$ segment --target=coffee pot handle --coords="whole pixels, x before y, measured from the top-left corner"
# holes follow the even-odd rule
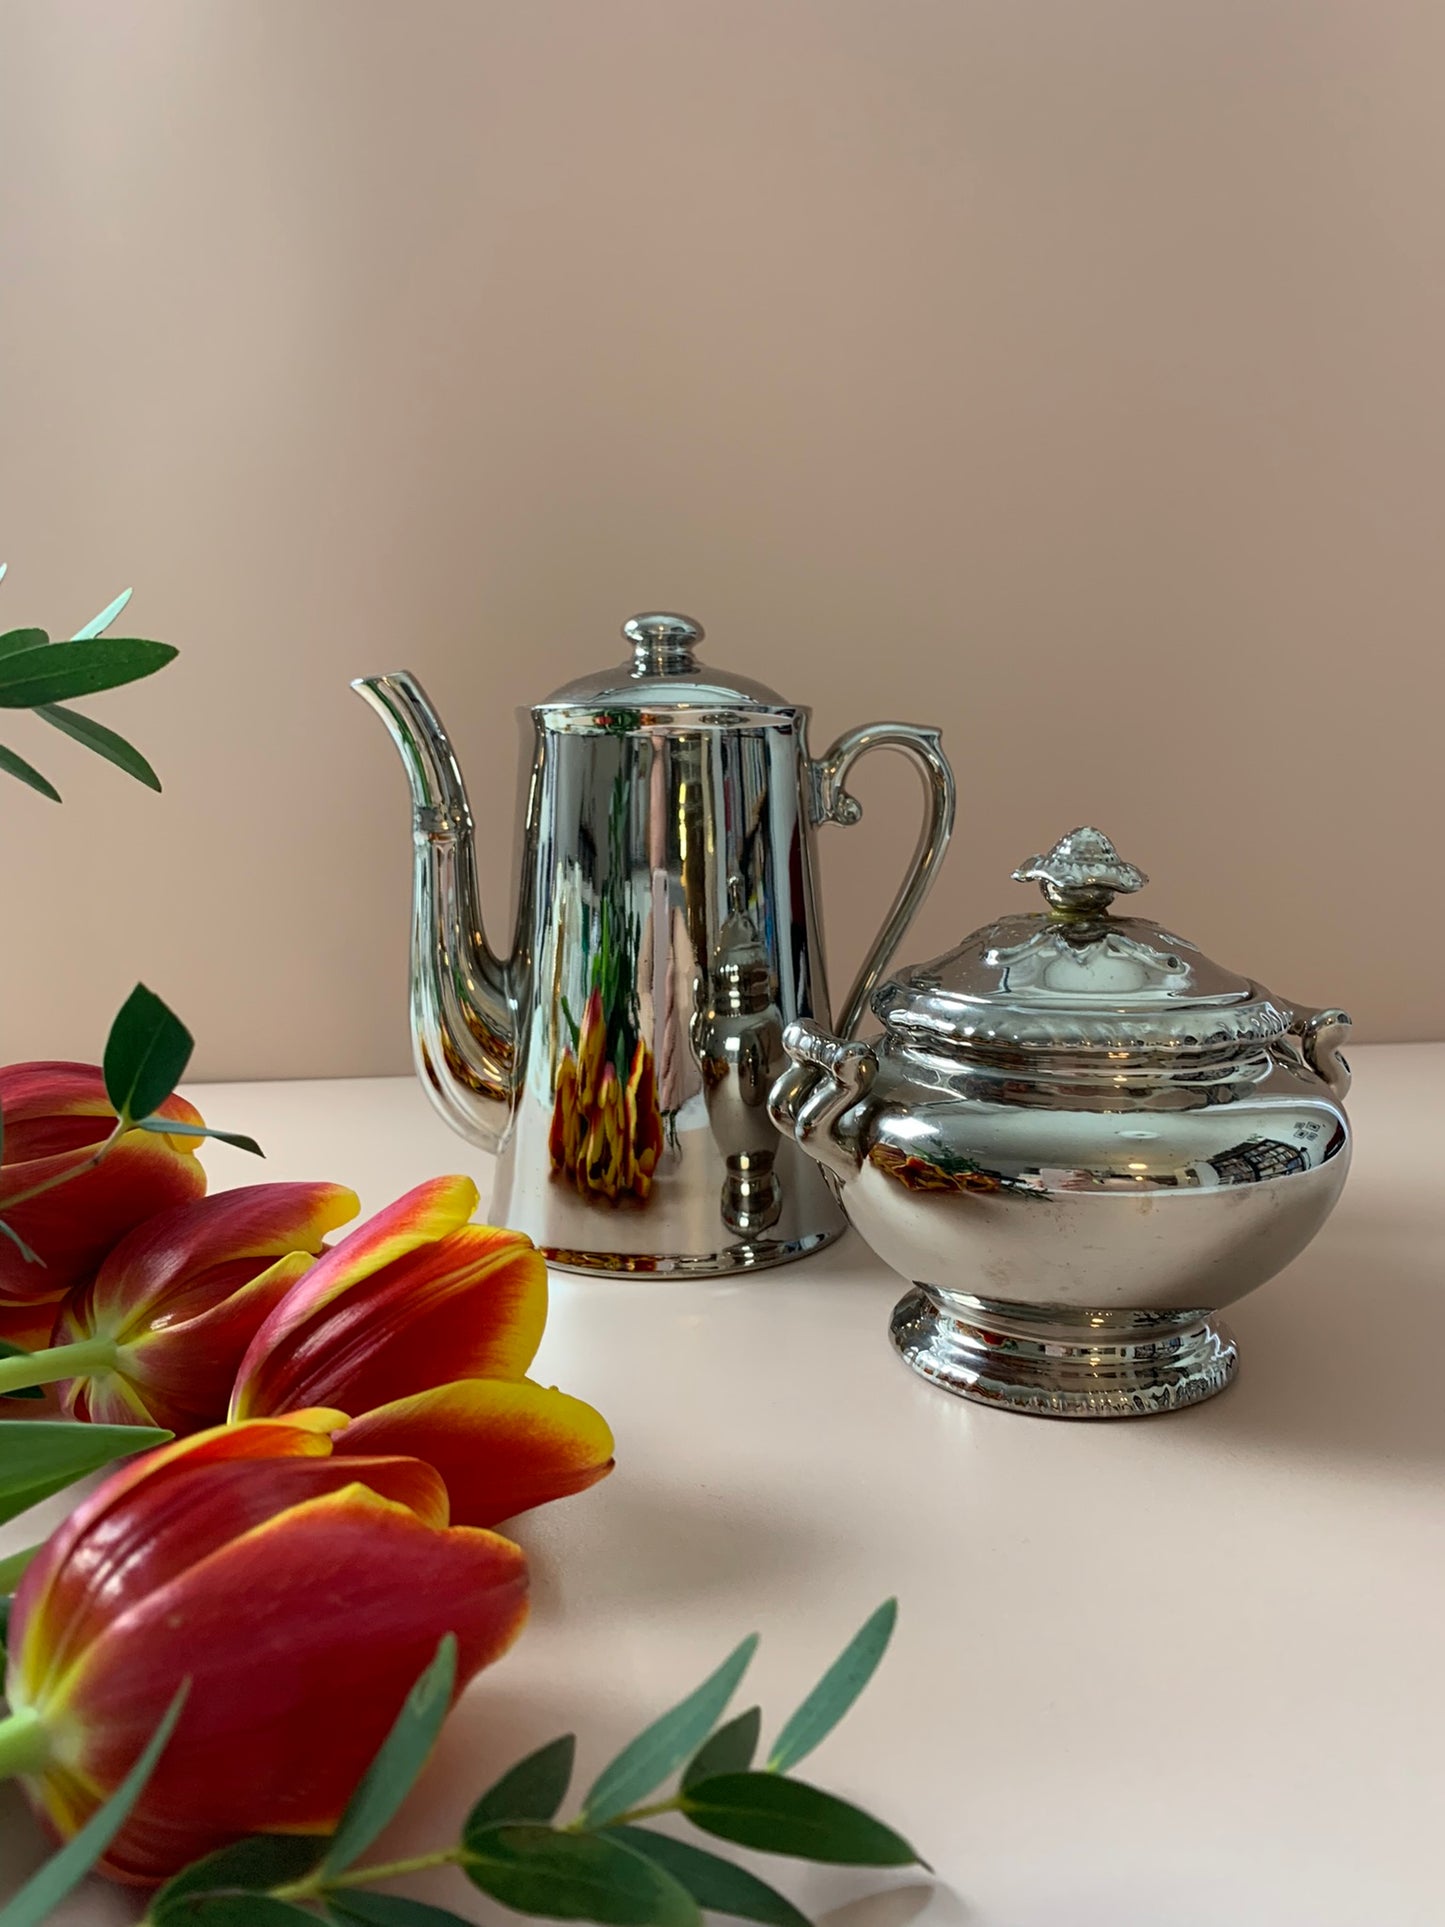
[[[831,821],[847,826],[859,822],[863,806],[846,790],[846,776],[859,757],[874,749],[895,749],[908,757],[920,771],[925,787],[926,814],[919,842],[894,903],[853,984],[834,1026],[841,1038],[851,1037],[864,1012],[869,998],[907,928],[935,880],[952,832],[956,806],[954,775],[941,747],[940,732],[934,728],[882,721],[846,732],[811,766],[815,822]]]

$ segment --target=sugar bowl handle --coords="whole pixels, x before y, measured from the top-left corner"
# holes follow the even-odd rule
[[[879,1068],[877,1058],[867,1045],[835,1037],[809,1021],[799,1020],[785,1026],[782,1042],[793,1063],[773,1087],[768,1104],[770,1118],[783,1134],[793,1138],[810,1157],[845,1181],[856,1174],[860,1162],[857,1147],[837,1137],[836,1126],[841,1116],[867,1093]]]
[[[815,823],[830,821],[846,826],[859,822],[863,807],[846,789],[846,776],[857,759],[873,749],[894,749],[907,756],[919,770],[925,786],[926,814],[919,842],[892,907],[849,992],[836,1023],[843,1039],[853,1035],[869,998],[906,929],[930,889],[943,860],[953,828],[956,804],[955,781],[937,729],[901,723],[879,722],[844,733],[811,767]]]
[[[1310,1068],[1326,1085],[1337,1100],[1343,1101],[1351,1088],[1351,1070],[1340,1048],[1351,1027],[1351,1019],[1343,1010],[1336,1008],[1310,1009],[1296,1006],[1291,1030],[1299,1040],[1303,1055]]]

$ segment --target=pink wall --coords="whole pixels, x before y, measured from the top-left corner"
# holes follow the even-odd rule
[[[139,975],[188,1016],[210,1075],[358,1073],[404,1068],[407,827],[400,771],[347,677],[403,664],[419,670],[453,721],[487,833],[482,870],[503,891],[511,862],[515,706],[620,653],[615,626],[638,606],[683,606],[708,624],[710,657],[815,703],[818,740],[879,714],[941,722],[960,774],[960,836],[909,952],[923,956],[1026,897],[1011,866],[1079,820],[1098,821],[1155,879],[1151,910],[1290,998],[1346,1003],[1370,1038],[1445,1037],[1440,975],[1445,444],[1445,11],[1396,0],[463,0],[8,0],[0,16],[0,540],[3,622],[73,627],[134,581],[134,629],[181,643],[184,657],[158,681],[93,705],[147,748],[168,782],[159,800],[22,718],[0,732],[60,782],[63,811],[13,786],[0,793],[5,924],[0,1056],[97,1053],[110,1012]],[[861,828],[825,833],[835,979],[848,975],[915,833],[912,776],[874,765]]]

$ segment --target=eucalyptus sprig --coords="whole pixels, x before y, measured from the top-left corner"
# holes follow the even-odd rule
[[[733,1861],[646,1823],[675,1814],[712,1839],[812,1862],[882,1867],[926,1864],[906,1838],[854,1805],[788,1775],[841,1721],[871,1678],[893,1633],[897,1602],[890,1599],[876,1610],[779,1731],[761,1769],[754,1766],[762,1715],[757,1707],[722,1718],[757,1648],[756,1634],[745,1641],[689,1696],[653,1722],[602,1769],[570,1821],[558,1822],[574,1773],[575,1735],[555,1739],[511,1768],[471,1807],[458,1842],[403,1859],[362,1864],[362,1857],[399,1808],[431,1750],[451,1701],[457,1653],[450,1634],[415,1685],[331,1837],[252,1836],[195,1863],[169,1881],[152,1900],[141,1927],[382,1927],[465,1927],[461,1917],[440,1906],[373,1890],[385,1881],[454,1865],[480,1890],[517,1913],[623,1927],[698,1927],[701,1910],[725,1913],[769,1927],[808,1927],[806,1916],[779,1891]],[[47,1866],[0,1914],[0,1927],[27,1927],[42,1917],[25,1898],[50,1872]],[[111,1839],[142,1789],[132,1778],[103,1811]]]
[[[69,699],[98,693],[153,675],[179,653],[173,645],[145,639],[105,637],[103,633],[127,605],[133,592],[128,588],[66,642],[53,642],[43,628],[23,627],[0,633],[0,708],[27,710],[157,792],[162,783],[146,758],[122,736],[83,713],[64,706]],[[0,769],[56,803],[61,794],[41,772],[13,751],[0,744]]]

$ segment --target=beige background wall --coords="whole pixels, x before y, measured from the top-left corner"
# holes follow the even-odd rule
[[[345,689],[352,673],[410,664],[441,699],[469,764],[489,883],[506,888],[517,705],[618,654],[616,623],[637,606],[683,606],[707,622],[710,655],[815,703],[818,740],[878,714],[940,721],[960,770],[961,835],[910,951],[917,957],[1023,897],[1007,871],[1073,822],[1098,820],[1157,878],[1151,908],[1293,998],[1347,1003],[1370,1038],[1442,1037],[1440,840],[1445,372],[1445,10],[1419,0],[301,0],[0,0],[0,554],[0,618],[67,629],[135,582],[134,630],[183,645],[162,679],[92,705],[149,750],[168,782],[159,800],[23,719],[0,732],[60,781],[63,811],[12,786],[0,794],[0,1055],[96,1054],[112,1007],[141,975],[189,1017],[207,1074],[303,1075],[403,1068],[408,837],[401,776],[376,723]],[[868,820],[824,837],[835,979],[856,959],[913,833],[914,779],[880,760],[861,782]]]

